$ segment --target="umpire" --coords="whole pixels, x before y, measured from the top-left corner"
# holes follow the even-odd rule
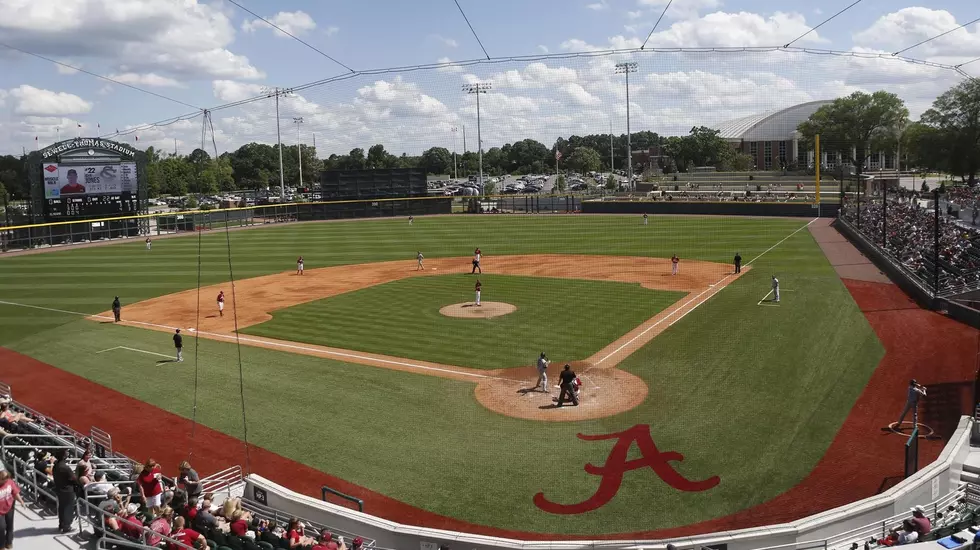
[[[560,392],[557,403],[557,407],[561,407],[566,400],[571,401],[573,406],[577,406],[579,403],[573,387],[574,381],[577,378],[575,372],[570,369],[570,365],[566,364],[559,376],[560,382]]]
[[[120,300],[117,295],[112,303],[112,311],[114,315],[114,322],[120,322],[121,318],[121,305]]]

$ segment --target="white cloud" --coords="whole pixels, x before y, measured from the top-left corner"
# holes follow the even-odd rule
[[[235,102],[250,98],[263,94],[263,87],[259,85],[228,80],[216,80],[212,82],[212,89],[214,97],[223,102]]]
[[[58,74],[65,75],[71,75],[76,74],[79,72],[77,69],[65,65],[68,65],[80,68],[80,64],[73,61],[69,59],[61,59],[60,62],[66,64],[61,66],[60,64],[55,66]]]
[[[856,46],[871,49],[898,51],[961,26],[950,12],[943,10],[935,10],[923,7],[907,7],[879,18],[869,27],[855,34],[853,38]],[[914,57],[943,58],[936,61],[948,61],[953,64],[980,56],[980,23],[961,28],[909,50],[908,55]]]
[[[627,14],[628,19],[633,20],[640,18],[643,14],[643,12],[638,10],[636,11],[628,11]]]
[[[672,18],[687,19],[696,18],[701,13],[708,10],[716,9],[722,5],[721,0],[685,0],[682,2],[671,2],[669,7],[666,12],[665,17]],[[669,0],[638,0],[637,4],[642,7],[647,8],[661,8],[667,6]]]
[[[580,84],[572,82],[565,85],[564,90],[575,103],[581,106],[590,106],[599,104],[601,101],[598,97],[594,96],[584,89]]]
[[[234,54],[227,49],[234,40],[235,32],[227,14],[216,5],[198,3],[198,0],[76,0],[68,2],[60,0],[0,0],[0,40],[15,44],[29,51],[56,58],[86,59],[86,68],[103,73],[124,72],[147,73],[153,72],[181,79],[209,77],[238,78],[260,78],[264,76],[246,57]]]
[[[283,30],[293,35],[298,36],[314,30],[317,26],[313,18],[307,13],[300,10],[292,12],[279,12],[272,16],[264,18]],[[246,32],[254,32],[261,29],[267,29],[273,32],[277,36],[285,38],[290,38],[286,35],[279,32],[274,28],[265,22],[259,19],[250,20],[246,19],[242,24],[242,30]]]
[[[596,11],[600,11],[608,9],[608,6],[605,0],[600,0],[599,2],[591,3],[586,5],[586,8]]]
[[[456,73],[463,72],[463,67],[457,64],[454,64],[450,58],[446,57],[442,57],[437,60],[438,64],[443,65],[435,69],[439,72]]]
[[[340,29],[336,26],[330,26],[325,29],[324,34],[329,37],[334,35],[338,33]]]
[[[432,39],[442,43],[444,45],[451,48],[459,47],[457,41],[451,38],[444,37],[437,34],[433,34],[429,36]]]
[[[57,92],[44,89],[39,89],[29,85],[22,85],[8,91],[9,96],[14,102],[14,113],[23,116],[56,116],[86,114],[92,110],[92,104],[78,96],[63,92]]]
[[[546,54],[549,53],[549,49],[547,46],[543,45],[538,45],[537,47],[539,51]]]
[[[110,75],[109,78],[127,84],[143,86],[160,87],[184,87],[184,85],[174,79],[156,74],[152,73],[126,73]]]

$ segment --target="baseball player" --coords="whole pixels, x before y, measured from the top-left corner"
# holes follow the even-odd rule
[[[424,270],[424,266],[423,263],[424,257],[420,250],[419,252],[418,250],[417,257],[417,271],[420,270]]]
[[[925,387],[917,383],[916,379],[912,379],[909,383],[906,403],[900,416],[897,426],[901,427],[908,412],[913,411],[913,422],[917,424],[917,405],[920,398],[927,395]]]
[[[540,386],[542,392],[549,393],[548,382],[547,369],[551,362],[547,358],[545,353],[543,351],[537,361],[537,367],[538,377],[533,389],[537,390]]]
[[[114,315],[114,322],[121,322],[121,305],[120,300],[117,295],[112,303],[112,311]]]
[[[648,225],[648,215],[649,214],[645,213],[643,215],[643,223],[644,225]]]
[[[734,263],[735,273],[737,274],[741,272],[741,268],[742,258],[738,252],[737,251],[734,257]]]
[[[475,284],[475,306],[481,306],[481,292],[482,284],[478,279]]]
[[[180,333],[180,329],[176,329],[176,331],[173,337],[173,341],[176,349],[176,358],[177,362],[183,362],[182,353],[182,337]]]
[[[472,267],[471,274],[476,273],[478,270],[481,275],[482,274],[482,270],[480,266],[481,256],[482,258],[482,253],[480,249],[476,248],[474,252],[474,256],[472,262]]]
[[[774,274],[772,277],[772,288],[774,295],[774,302],[778,303],[780,302],[779,281]]]
[[[150,237],[147,237],[145,240],[146,250],[150,251],[152,247],[152,243]]]
[[[223,290],[218,293],[217,299],[217,304],[219,311],[219,316],[223,317],[223,312],[225,299]]]
[[[304,260],[302,256],[300,256],[297,261],[297,275],[303,275],[304,273]]]
[[[679,260],[678,256],[675,254],[671,256],[672,270],[672,275],[677,275],[678,269]]]
[[[414,216],[411,216],[411,214],[408,218],[409,225],[413,225],[414,220]]]

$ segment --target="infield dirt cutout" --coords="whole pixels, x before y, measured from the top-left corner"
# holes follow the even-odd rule
[[[220,341],[239,341],[244,345],[334,359],[342,361],[476,383],[475,398],[488,409],[512,417],[544,421],[575,421],[609,416],[629,410],[643,402],[650,390],[641,378],[616,368],[620,362],[752,268],[745,265],[737,275],[729,264],[682,259],[678,275],[671,275],[670,259],[638,257],[542,254],[536,255],[483,256],[484,273],[638,283],[645,288],[686,292],[684,297],[587,358],[570,363],[583,382],[579,406],[554,407],[553,398],[558,396],[555,386],[562,364],[553,363],[549,371],[550,394],[531,390],[538,375],[533,365],[484,370],[255,336],[235,335],[235,314],[239,329],[269,321],[273,311],[405,278],[470,273],[470,257],[427,259],[425,271],[416,271],[415,259],[310,269],[301,276],[292,271],[236,281],[203,287],[139,302],[123,308],[123,324],[168,332],[180,327],[187,334]],[[485,301],[482,307],[449,306],[462,317],[486,318],[478,312],[493,304]],[[219,290],[225,290],[225,316],[219,317],[215,300]],[[111,311],[90,318],[102,321]],[[560,349],[551,354],[560,358]],[[198,322],[198,298],[201,314]]]

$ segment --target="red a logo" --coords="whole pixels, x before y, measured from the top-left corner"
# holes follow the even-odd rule
[[[605,505],[615,497],[619,490],[626,472],[646,467],[650,468],[666,483],[677,490],[689,492],[701,492],[717,486],[721,481],[717,475],[701,481],[689,480],[676,471],[670,463],[683,461],[683,455],[675,451],[660,452],[650,436],[650,429],[648,425],[636,425],[622,432],[604,435],[590,435],[577,434],[578,438],[585,441],[617,439],[603,467],[588,463],[584,468],[587,473],[601,477],[600,484],[594,495],[583,502],[568,505],[551,502],[540,492],[534,495],[533,502],[541,510],[554,514],[580,514],[595,510]],[[643,458],[627,460],[628,453],[634,442],[639,449]]]

